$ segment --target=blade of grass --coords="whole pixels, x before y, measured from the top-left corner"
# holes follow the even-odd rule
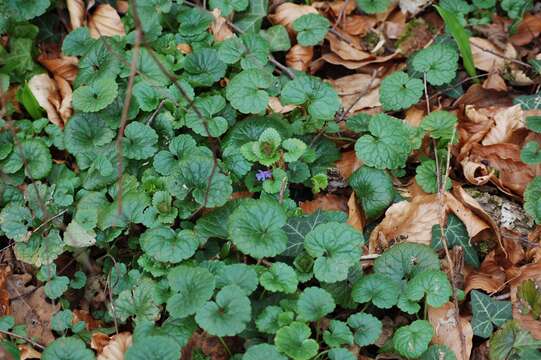
[[[469,41],[469,36],[466,32],[464,28],[459,22],[457,18],[453,13],[448,11],[445,9],[435,5],[435,7],[447,26],[447,28],[451,33],[457,44],[463,60],[463,64],[466,71],[470,77],[476,77],[476,71],[473,60],[473,57]]]

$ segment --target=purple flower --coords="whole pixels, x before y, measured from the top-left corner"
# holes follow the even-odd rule
[[[256,179],[259,181],[263,181],[272,177],[272,171],[270,170],[259,170],[256,174]]]

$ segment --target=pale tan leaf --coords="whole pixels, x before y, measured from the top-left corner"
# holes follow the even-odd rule
[[[297,70],[305,72],[309,67],[313,57],[313,47],[304,47],[298,44],[297,44],[290,48],[286,55],[286,65],[291,68]]]
[[[326,37],[330,44],[331,50],[341,58],[345,60],[360,61],[374,58],[372,54],[363,50],[358,39],[342,33],[342,38],[339,37],[332,33],[328,33]]]
[[[503,71],[507,61],[505,58],[516,58],[516,51],[511,44],[508,44],[507,48],[504,50],[499,49],[492,43],[489,40],[477,37],[470,37],[470,43],[475,67],[481,70],[489,72],[492,71]]]
[[[471,272],[465,279],[465,292],[467,293],[474,289],[482,290],[488,293],[492,293],[501,290],[506,280],[506,275],[504,269],[500,266],[496,260],[496,255],[495,251],[491,251],[484,259],[479,269]]]
[[[524,309],[528,309],[529,305],[520,300],[517,295],[518,288],[524,281],[529,279],[533,280],[538,288],[541,287],[541,263],[535,263],[522,266],[517,272],[517,274],[514,274],[510,283],[511,287],[511,299],[513,306],[513,318],[518,321],[521,327],[522,328],[530,332],[534,338],[541,340],[541,321],[535,318]]]
[[[271,96],[269,99],[268,107],[272,112],[277,113],[283,113],[281,114],[287,113],[293,110],[299,106],[295,105],[282,105],[278,97]]]
[[[432,343],[445,345],[454,353],[457,360],[469,360],[472,348],[473,331],[470,322],[463,317],[459,317],[459,324],[457,324],[456,310],[452,301],[439,308],[428,307],[428,319],[432,325],[434,330],[434,335],[432,339]],[[463,337],[464,345],[462,345],[461,334]]]
[[[451,210],[464,224],[468,232],[469,237],[473,238],[478,235],[483,231],[491,229],[491,227],[482,218],[477,215],[469,208],[465,204],[460,201],[451,193],[445,193],[445,204],[449,210]],[[461,187],[457,187],[456,191],[460,191],[463,189]],[[463,196],[470,196],[464,192],[460,194]],[[480,205],[478,205],[478,209],[481,209]],[[472,197],[471,201],[475,201]]]
[[[365,36],[376,24],[376,20],[373,16],[359,15],[353,15],[345,18],[342,22],[340,27],[342,28],[344,32],[350,35]]]
[[[341,157],[336,163],[336,167],[338,171],[343,179],[348,179],[354,171],[361,167],[362,163],[356,156],[355,151],[351,150],[346,152],[341,153]]]
[[[493,70],[485,80],[482,85],[484,89],[494,90],[499,91],[507,91],[507,86],[504,79],[502,77],[499,72]]]
[[[310,14],[318,14],[318,11],[312,6],[305,5],[301,5],[290,2],[285,2],[277,7],[274,13],[268,16],[269,20],[274,24],[280,24],[285,26],[290,34],[294,34],[294,30],[292,28],[292,24],[295,20],[303,15]]]
[[[473,162],[466,158],[461,163],[463,170],[464,177],[472,184],[479,186],[483,185],[489,182],[492,177],[495,173],[495,169],[489,169],[485,164]]]
[[[85,5],[83,0],[67,0],[66,3],[70,19],[71,29],[73,30],[80,27],[84,25],[85,11]]]
[[[129,10],[129,1],[125,0],[118,0],[115,7],[117,11],[121,14],[126,14]]]
[[[26,344],[22,344],[17,346],[20,352],[20,356],[19,360],[36,359],[41,359],[41,354],[30,345]]]
[[[348,207],[348,218],[347,223],[362,233],[365,225],[364,215],[362,209],[358,204],[355,193],[353,191],[347,203]]]
[[[349,112],[355,112],[363,109],[381,106],[379,99],[379,87],[380,79],[377,78],[373,79],[371,75],[365,74],[353,74],[334,80],[330,80],[329,83],[334,87],[341,99],[342,104],[345,109],[349,109],[352,104],[353,106]],[[365,93],[360,99],[359,95]],[[373,89],[366,93],[369,88]]]
[[[399,3],[400,10],[405,13],[408,13],[414,15],[418,13],[419,11],[423,10],[426,5],[432,1],[428,0],[400,0]]]
[[[113,36],[117,35],[122,36],[126,35],[123,24],[118,13],[115,8],[108,4],[99,4],[88,20],[88,25],[92,38],[98,38],[102,36]]]
[[[524,127],[524,115],[521,106],[518,104],[511,107],[501,109],[496,109],[493,117],[494,121],[494,127],[492,127],[482,141],[482,145],[488,145],[504,143],[511,138],[513,131]]]
[[[323,195],[319,195],[314,198],[314,200],[301,202],[299,205],[304,212],[304,213],[309,214],[318,210],[342,211],[348,213],[347,198],[331,194],[325,194]]]
[[[32,77],[28,83],[28,86],[39,104],[46,111],[49,121],[63,128],[63,122],[58,112],[61,105],[61,101],[55,81],[46,74],[39,74]]]
[[[132,344],[132,335],[127,332],[122,332],[117,335],[113,335],[110,339],[109,343],[103,348],[101,353],[98,352],[97,360],[124,360],[125,353]]]
[[[61,100],[59,108],[57,110],[64,124],[66,124],[73,113],[72,102],[72,89],[70,84],[64,78],[55,76],[54,79],[56,83],[59,94],[60,94]]]
[[[78,58],[76,57],[65,56],[61,54],[55,57],[49,57],[44,54],[42,54],[37,57],[38,62],[46,68],[50,72],[55,76],[61,77],[70,82],[74,81],[77,75],[78,71]]]
[[[222,16],[220,10],[216,7],[212,12],[214,19],[211,25],[210,29],[213,36],[216,42],[221,42],[225,40],[235,36],[235,35],[230,27],[227,23],[226,19]]]

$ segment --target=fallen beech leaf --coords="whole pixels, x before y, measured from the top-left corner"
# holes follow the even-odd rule
[[[85,15],[85,5],[83,0],[67,0],[66,3],[70,19],[71,29],[73,30],[82,26],[83,26]]]
[[[181,43],[176,46],[177,50],[184,54],[188,54],[192,52],[192,49],[190,45],[186,43]]]
[[[278,97],[271,96],[273,97],[269,97],[269,102],[268,106],[270,110],[276,113],[283,113],[281,114],[287,113],[293,110],[299,106],[293,105],[282,105]]]
[[[492,71],[482,85],[484,89],[486,89],[498,91],[507,91],[507,86],[504,79],[501,76],[499,72],[495,71]]]
[[[350,35],[358,36],[362,37],[366,35],[376,24],[375,18],[371,16],[361,15],[353,15],[345,18],[342,22],[340,28],[346,33]]]
[[[41,359],[41,353],[40,353],[28,344],[22,344],[17,346],[20,352],[20,360],[35,359]]]
[[[349,211],[348,212],[348,218],[347,223],[362,233],[365,225],[364,216],[361,208],[358,204],[356,198],[355,192],[352,193],[347,203]]]
[[[79,309],[77,309],[73,310],[73,312],[74,317],[73,319],[73,323],[76,323],[80,321],[84,321],[86,324],[86,329],[89,330],[93,330],[102,327],[103,325],[102,321],[94,319],[89,313],[88,311]]]
[[[98,331],[99,332],[93,332],[91,338],[90,347],[95,350],[98,354],[102,352],[104,347],[108,345],[110,341],[110,339],[109,335],[107,335]]]
[[[289,2],[285,2],[277,7],[274,13],[268,16],[269,20],[274,24],[280,24],[285,26],[290,34],[291,35],[295,33],[292,28],[292,24],[295,20],[303,15],[310,14],[318,14],[318,11],[312,6],[305,5],[301,5]]]
[[[523,306],[518,298],[517,293],[518,288],[522,283],[524,281],[530,279],[534,281],[539,287],[541,284],[541,263],[535,263],[526,265],[519,268],[518,273],[514,276],[510,282],[511,293],[511,299],[513,306],[513,318],[518,321],[521,327],[522,328],[529,331],[535,339],[541,340],[541,321],[533,318],[530,314],[526,314],[523,310]]]
[[[413,15],[417,14],[420,11],[431,1],[429,0],[400,0],[399,3],[400,10],[405,13],[409,13]]]
[[[495,109],[493,117],[494,121],[494,127],[492,127],[482,141],[482,145],[488,145],[504,143],[510,138],[514,130],[524,127],[524,117],[522,109],[520,105],[516,105],[503,109]]]
[[[358,7],[355,1],[334,0],[336,1],[320,1],[311,3],[312,6],[317,9],[326,13],[330,11],[334,17],[338,17],[342,11],[345,16],[350,14]]]
[[[336,163],[336,167],[338,171],[343,179],[348,179],[354,171],[358,169],[362,164],[360,160],[355,156],[355,151],[351,150],[352,151],[343,152],[340,159]]]
[[[472,184],[479,186],[483,185],[489,182],[491,178],[495,173],[495,169],[489,169],[485,164],[473,162],[468,159],[464,159],[461,163],[463,170],[464,177]]]
[[[132,335],[128,332],[123,332],[116,335],[111,336],[108,344],[103,347],[101,352],[98,352],[97,360],[124,360],[124,355],[127,350],[132,344]]]
[[[505,67],[506,61],[503,57],[512,58],[516,58],[516,50],[509,43],[504,52],[498,48],[488,40],[477,37],[470,37],[470,43],[475,67],[484,71],[503,71]]]
[[[406,30],[406,23],[407,19],[405,14],[402,12],[395,12],[384,24],[384,31],[385,35],[388,39],[392,39],[394,40],[399,39],[403,35]]]
[[[363,50],[358,40],[348,35],[342,35],[344,38],[340,38],[332,33],[328,33],[326,37],[330,44],[331,50],[341,58],[345,60],[350,60],[357,61],[369,59],[373,58],[373,55]]]
[[[126,35],[123,24],[117,11],[110,4],[99,4],[88,20],[88,25],[92,38],[98,38],[102,36],[113,36],[117,35],[122,36]]]
[[[74,81],[77,75],[78,71],[78,57],[73,57],[65,56],[60,54],[56,57],[52,58],[48,57],[44,54],[41,54],[37,59],[40,64],[41,64],[50,72],[55,76],[61,77],[70,82]]]
[[[448,302],[448,303],[439,308],[428,307],[428,318],[434,329],[434,336],[432,339],[432,344],[441,344],[445,345],[454,352],[457,360],[469,360],[472,348],[473,331],[470,322],[466,319],[462,317],[459,317],[459,326],[456,322],[455,309],[453,302]],[[462,348],[461,333],[464,338],[464,349]]]
[[[346,198],[331,194],[318,195],[314,200],[308,201],[300,202],[299,206],[300,206],[304,213],[309,214],[314,212],[319,209],[321,210],[338,211],[348,212],[347,202]]]
[[[32,77],[28,83],[30,89],[40,106],[46,110],[48,119],[53,123],[61,127],[68,120],[72,113],[71,100],[71,88],[67,82],[61,78],[57,78],[59,87],[57,87],[57,83],[46,74],[40,74]]]
[[[468,88],[463,96],[457,101],[456,106],[474,105],[479,108],[483,107],[496,106],[512,106],[512,100],[507,93],[486,89],[482,88],[481,84],[474,84]]]
[[[353,105],[350,112],[355,112],[363,109],[381,106],[379,99],[379,87],[380,79],[376,78],[373,79],[372,76],[365,74],[353,74],[334,80],[329,81],[337,92],[341,99],[342,105],[344,109],[348,109]],[[359,98],[359,94],[366,93],[360,99]],[[373,89],[367,92],[368,88]]]
[[[291,68],[300,71],[306,71],[309,67],[313,57],[313,47],[304,47],[298,44],[297,44],[290,48],[286,55],[286,65]]]
[[[388,55],[360,61],[346,60],[343,59],[337,55],[333,53],[327,53],[322,55],[322,59],[329,63],[336,65],[341,65],[349,69],[354,70],[364,67],[371,64],[382,63],[386,62],[402,55],[398,52]]]
[[[510,40],[514,45],[519,46],[527,45],[529,43],[534,39],[538,37],[541,32],[541,14],[526,14],[521,22],[518,27],[516,33],[511,36]]]
[[[463,222],[468,232],[469,237],[473,238],[478,235],[483,231],[491,228],[486,222],[474,213],[464,204],[460,201],[451,193],[445,193],[445,203],[448,208]],[[491,229],[496,232],[498,231],[497,227],[496,229]],[[468,195],[465,192],[463,195],[464,196]],[[481,209],[480,204],[477,208]]]
[[[226,19],[221,15],[220,9],[215,8],[212,12],[214,19],[211,25],[210,29],[213,36],[216,42],[221,42],[227,39],[235,36],[235,35],[227,23]]]
[[[501,290],[506,280],[506,275],[504,269],[500,266],[496,260],[496,256],[495,251],[491,251],[485,258],[481,264],[480,268],[471,272],[465,279],[465,287],[464,291],[467,293],[473,289],[479,289],[488,293],[492,293]]]
[[[116,5],[115,7],[117,11],[121,14],[124,14],[128,12],[129,10],[129,1],[125,0],[118,0],[117,2],[116,0]]]
[[[11,315],[11,310],[9,304],[9,296],[8,287],[7,281],[10,274],[11,276],[11,269],[8,265],[4,265],[0,267],[0,316]]]

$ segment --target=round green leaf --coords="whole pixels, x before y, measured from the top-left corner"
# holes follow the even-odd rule
[[[66,149],[73,154],[78,154],[83,152],[90,151],[97,147],[110,143],[114,137],[114,132],[108,128],[104,121],[96,115],[90,114],[79,113],[71,117],[64,131],[64,138]]]
[[[52,168],[52,158],[48,148],[40,139],[30,139],[20,142],[20,146],[16,146],[14,150],[7,159],[2,168],[5,173],[12,174],[24,168],[26,176],[34,180],[41,179],[47,176],[50,172]]]
[[[141,235],[140,240],[141,248],[149,255],[157,261],[174,263],[178,263],[193,256],[200,243],[199,239],[192,230],[182,230],[177,233],[168,227],[156,227],[158,228],[148,229]]]
[[[267,306],[259,315],[255,321],[257,329],[261,332],[272,334],[276,333],[280,326],[279,323],[279,315],[283,313],[283,309],[278,306]]]
[[[245,10],[248,6],[249,2],[248,0],[209,0],[209,4],[212,9],[217,8],[221,10],[221,15],[225,17],[230,15],[234,11],[241,11]]]
[[[102,110],[114,101],[118,93],[118,86],[114,79],[109,78],[97,80],[88,85],[85,85],[78,88],[73,92],[72,104],[74,109],[83,112],[96,112]]]
[[[424,352],[420,358],[420,360],[456,360],[455,353],[446,346],[440,344],[436,344],[430,346],[426,352]]]
[[[369,314],[365,313],[358,313],[350,316],[347,320],[348,325],[354,330],[354,341],[357,345],[362,346],[366,346],[372,344],[374,344],[381,334],[382,330],[382,323],[375,317]]]
[[[541,176],[536,176],[528,185],[525,191],[524,196],[524,208],[529,215],[533,217],[537,224],[541,224]]]
[[[446,274],[440,271],[429,270],[419,273],[408,283],[404,294],[412,301],[420,301],[424,296],[428,305],[437,308],[442,306],[449,301],[452,294],[452,289]]]
[[[287,358],[279,353],[276,347],[272,345],[268,344],[259,344],[250,347],[245,353],[242,357],[242,360],[259,360],[263,359],[274,360],[287,360]]]
[[[421,73],[426,74],[426,80],[431,84],[437,86],[450,83],[455,78],[458,65],[458,53],[454,48],[448,45],[439,43],[441,44],[435,44],[416,53],[412,60],[412,65],[414,70]]]
[[[47,360],[71,360],[75,359],[86,360],[92,360],[96,358],[91,350],[86,348],[85,343],[80,339],[73,337],[61,337],[52,342],[43,352],[40,359]]]
[[[438,192],[437,175],[437,170],[436,161],[430,159],[428,160],[422,161],[420,165],[416,169],[416,173],[415,180],[423,190],[428,193],[434,193]],[[444,189],[448,190],[452,187],[452,183],[448,178]]]
[[[312,321],[316,321],[335,310],[335,303],[333,297],[326,290],[316,287],[308,287],[300,295],[297,302],[297,311],[301,320]]]
[[[362,11],[368,14],[372,14],[381,13],[386,11],[390,4],[390,0],[356,0],[359,8]]]
[[[284,353],[295,360],[307,360],[313,357],[317,354],[319,347],[318,343],[314,340],[309,338],[311,334],[311,330],[306,324],[299,322],[295,322],[278,330],[274,339],[275,344],[280,352]]]
[[[361,247],[364,243],[364,239],[363,235],[348,224],[333,222],[323,224],[319,224],[305,236],[304,249],[312,256],[316,258],[314,265],[314,273],[316,278],[323,282],[334,282],[347,279],[348,269],[358,263],[361,255]]]
[[[219,59],[216,50],[208,48],[202,48],[187,55],[184,61],[184,67],[186,71],[186,80],[195,87],[207,87],[211,86],[225,75],[226,69],[226,64]]]
[[[332,360],[356,360],[357,358],[352,352],[344,348],[334,348],[336,349],[331,349],[328,354],[329,359]]]
[[[353,335],[346,323],[338,320],[331,320],[328,328],[323,334],[323,338],[326,344],[331,347],[338,347],[344,345],[353,345]]]
[[[243,295],[242,290],[237,286],[233,285],[229,285],[220,290],[216,296],[216,300],[208,302],[197,311],[195,319],[199,326],[211,335],[220,336],[233,336],[238,334],[243,331],[246,327],[247,322],[251,320],[251,306],[250,301],[247,296]]]
[[[455,131],[455,128],[458,122],[456,115],[450,112],[441,110],[442,111],[435,111],[426,116],[422,121],[420,127],[423,131],[427,132],[432,138],[437,139],[441,139],[445,141],[450,141]],[[455,138],[457,137],[455,134]]]
[[[318,14],[305,14],[295,20],[292,25],[293,29],[297,32],[297,40],[300,45],[305,46],[313,46],[319,44],[324,38],[331,24],[325,17]]]
[[[197,268],[180,265],[169,271],[167,278],[173,294],[167,302],[167,310],[174,318],[183,318],[193,314],[204,305],[207,300],[211,297],[214,292],[215,284],[214,276],[207,270],[203,268]]]
[[[24,242],[28,235],[28,228],[31,224],[32,220],[32,214],[29,209],[17,203],[10,203],[0,211],[0,229],[4,232],[5,236],[17,242]]]
[[[424,90],[423,82],[421,80],[414,78],[410,78],[407,73],[400,71],[385,77],[380,86],[380,101],[385,110],[399,110],[408,108],[418,102],[422,95]]]
[[[252,267],[245,264],[234,264],[230,265],[227,265],[221,268],[216,274],[216,287],[221,288],[230,285],[236,285],[242,290],[245,295],[249,296],[258,286],[258,280],[256,271]]]
[[[273,264],[269,269],[262,273],[260,280],[262,286],[268,291],[275,292],[293,293],[297,290],[298,280],[297,275],[294,269],[285,263],[278,262]]]
[[[396,331],[392,339],[394,348],[398,351],[399,354],[409,359],[414,359],[419,357],[426,351],[433,336],[433,329],[431,324],[425,320],[417,320],[409,325],[403,326]]]
[[[190,128],[199,135],[206,136],[218,137],[224,133],[228,127],[228,123],[226,119],[221,116],[216,116],[226,107],[226,101],[222,96],[218,95],[211,95],[213,96],[197,97],[193,105],[188,111],[185,118],[186,126]]]
[[[140,122],[135,121],[126,126],[123,140],[124,154],[128,159],[142,160],[151,157],[157,150],[155,146],[158,140],[158,136],[154,129],[147,125]]]
[[[245,70],[233,77],[226,88],[226,96],[234,108],[245,114],[253,113],[254,114],[262,112],[266,109],[269,100],[269,96],[265,89],[267,89],[273,84],[273,76],[269,72],[255,69]]]
[[[170,337],[166,336],[148,336],[136,340],[133,345],[129,347],[125,354],[125,360],[177,360],[180,358],[181,348],[179,344]]]
[[[391,205],[395,197],[395,192],[391,177],[385,171],[372,168],[368,166],[362,166],[353,173],[349,179],[350,186],[352,187],[361,203],[365,216],[369,219],[374,219],[382,215],[387,208]]]
[[[521,151],[520,155],[521,161],[527,164],[537,164],[541,163],[541,149],[538,142],[534,141],[529,141],[529,142],[525,144]]]
[[[354,285],[352,291],[352,296],[353,300],[359,303],[365,303],[371,301],[376,307],[384,309],[390,308],[396,304],[400,292],[400,288],[396,282],[384,275],[374,273],[360,278]]]
[[[286,224],[287,217],[284,211],[278,202],[271,200],[264,199],[255,200],[251,199],[242,203],[231,215],[229,221],[229,236],[232,241],[240,251],[255,258],[272,257],[281,253],[287,248],[287,236],[282,227]]]

